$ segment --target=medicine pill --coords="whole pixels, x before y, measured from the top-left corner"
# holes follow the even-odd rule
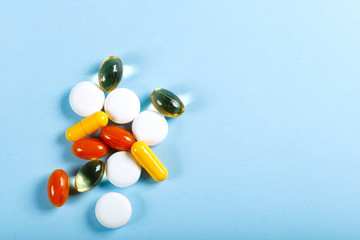
[[[132,208],[130,203],[128,199],[123,195],[119,193],[113,192],[105,194],[97,201],[95,208],[95,214],[98,221],[104,226],[108,228],[118,228],[126,224],[130,220],[132,212]]]
[[[112,56],[104,60],[100,67],[98,74],[98,79],[100,87],[105,91],[109,92],[114,90],[119,84],[121,80],[123,73],[123,65],[121,61],[118,57]]]
[[[132,121],[135,117],[140,111],[140,103],[139,99],[134,92],[128,89],[124,88],[119,88],[109,93],[105,100],[105,104],[104,109],[110,119],[116,123],[121,124],[126,124]]]
[[[180,98],[170,91],[165,89],[159,88],[155,89],[151,95],[151,100],[153,105],[156,109],[158,112],[167,117],[176,117],[181,116],[185,109],[184,105],[180,99]]]
[[[90,160],[99,159],[107,155],[108,151],[108,149],[107,145],[100,140],[93,138],[85,138],[77,141],[72,145],[72,151],[74,155],[80,158]]]
[[[101,139],[110,147],[117,150],[122,151],[129,151],[131,148],[132,144],[136,141],[132,134],[126,130],[120,127],[116,126],[107,126],[103,128],[102,127],[100,134]]]
[[[118,187],[128,187],[134,184],[139,180],[141,173],[141,167],[139,163],[135,161],[133,157],[129,152],[124,151],[120,151],[111,155],[108,159],[106,163],[106,175],[109,181],[113,184]]]
[[[67,174],[64,170],[58,169],[57,169],[50,175],[47,186],[48,197],[53,206],[60,207],[64,205],[67,200],[69,193],[70,186],[69,185],[69,179]]]
[[[104,174],[105,168],[105,167],[104,163],[100,160],[93,160],[88,162],[82,167],[81,168],[76,175],[75,180],[75,188],[76,188],[78,192],[85,192],[90,190],[94,188],[102,179]]]
[[[99,86],[92,82],[87,81],[83,81],[74,86],[71,91],[69,97],[69,102],[72,109],[75,113],[83,117],[89,116],[97,112],[102,110],[104,104],[105,98],[105,93],[101,90]]]
[[[132,131],[134,136],[136,140],[145,142],[147,145],[152,146],[156,145],[162,142],[166,137],[168,133],[168,125],[166,119],[162,115],[157,112],[151,110],[147,110],[142,112],[136,116],[132,124]]]
[[[155,154],[147,145],[147,144],[141,141],[137,141],[132,145],[131,152],[136,161],[145,169],[154,180],[158,181],[162,181],[166,179],[168,175],[168,171],[167,170],[164,166],[159,160]]]
[[[106,114],[104,112],[100,111],[82,120],[68,129],[66,132],[66,136],[67,138],[70,142],[74,142],[87,136],[106,126],[108,122],[108,118]]]

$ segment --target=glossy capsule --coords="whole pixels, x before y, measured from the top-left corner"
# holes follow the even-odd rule
[[[66,131],[66,135],[67,139],[71,142],[74,142],[83,138],[89,135],[106,126],[108,122],[108,118],[105,112],[99,111],[90,116],[85,118],[76,124],[71,127]]]
[[[82,167],[81,168],[76,175],[75,180],[75,188],[76,188],[78,192],[85,192],[90,190],[94,188],[102,179],[104,174],[105,168],[105,167],[104,163],[100,160],[93,160],[88,162]]]
[[[105,91],[110,92],[116,88],[119,84],[121,80],[123,73],[123,65],[121,61],[118,57],[112,56],[111,56],[106,59],[103,62],[100,67],[98,74],[98,79],[100,87]]]
[[[131,148],[131,152],[136,161],[145,169],[154,180],[158,181],[162,181],[166,179],[168,175],[168,171],[167,170],[154,153],[145,143],[141,141],[138,141],[133,144]]]
[[[80,158],[90,160],[99,159],[107,155],[108,151],[108,149],[107,145],[100,140],[93,138],[85,138],[77,141],[72,145],[72,151],[74,155]]]
[[[53,172],[52,173],[49,178],[47,187],[48,197],[53,206],[60,207],[64,205],[67,200],[69,193],[69,188],[70,188],[69,184],[69,180],[68,176],[64,170],[58,169]]]
[[[185,109],[184,105],[180,99],[180,98],[170,91],[165,89],[159,88],[155,89],[151,95],[151,99],[152,103],[154,106],[158,111],[158,112],[167,117],[177,117],[183,114],[183,113]]]
[[[101,129],[100,135],[101,139],[110,147],[117,150],[122,151],[128,151],[132,148],[131,147],[136,141],[132,134],[126,130],[120,127],[116,126],[107,126]]]

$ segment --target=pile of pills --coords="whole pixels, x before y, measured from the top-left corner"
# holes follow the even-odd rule
[[[101,64],[98,74],[99,85],[86,81],[78,83],[70,92],[69,101],[73,111],[84,118],[66,131],[66,137],[70,142],[74,142],[72,146],[72,152],[75,156],[89,161],[79,169],[75,177],[75,187],[78,192],[85,192],[90,190],[100,183],[106,173],[107,179],[114,185],[121,188],[129,187],[139,180],[143,167],[155,181],[164,181],[168,175],[168,171],[149,146],[154,146],[160,143],[166,138],[168,131],[168,125],[165,117],[179,117],[184,111],[184,104],[176,95],[166,89],[155,89],[151,95],[151,101],[157,111],[147,110],[140,113],[140,101],[136,94],[128,88],[117,88],[121,80],[123,72],[123,64],[119,58],[111,56]],[[95,207],[95,216],[103,226],[110,228],[117,228],[126,224],[130,219],[132,212],[132,208],[128,199],[120,193],[112,192],[101,196]],[[69,178],[65,170],[57,169],[50,175],[47,188],[49,200],[55,207],[61,207],[67,200],[70,188]],[[118,126],[108,126],[109,117],[115,124],[126,124],[132,122],[132,133]],[[109,157],[105,163],[100,159],[105,157],[109,151],[109,147],[117,151]],[[100,130],[100,139],[94,138],[85,138]],[[105,97],[104,91],[110,93]]]

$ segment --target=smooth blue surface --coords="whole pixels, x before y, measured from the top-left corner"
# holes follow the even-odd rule
[[[0,6],[0,91],[2,135],[0,145],[1,158],[0,239],[270,239],[360,239],[360,66],[360,1],[187,1],[82,1],[1,1]],[[111,55],[119,56],[125,64],[135,67],[135,74],[121,82],[120,86],[132,89],[141,99],[144,107],[153,89],[161,87],[192,97],[183,116],[169,121],[169,134],[166,140],[153,149],[169,170],[169,178],[163,183],[154,183],[145,174],[139,183],[126,189],[119,189],[106,182],[87,193],[70,196],[68,202],[62,208],[54,208],[49,204],[46,194],[47,178],[54,169],[62,168],[72,175],[86,162],[71,155],[71,145],[64,137],[66,129],[81,119],[72,112],[68,103],[68,92],[77,82],[87,80],[97,71],[101,61]],[[127,226],[116,230],[106,230],[95,220],[94,207],[99,196],[111,191],[117,191],[128,197],[133,207],[133,215]]]

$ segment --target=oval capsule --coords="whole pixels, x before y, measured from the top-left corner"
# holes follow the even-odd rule
[[[85,192],[90,190],[94,188],[102,179],[104,174],[105,168],[105,167],[104,163],[100,160],[93,160],[88,162],[82,167],[81,168],[76,175],[75,180],[75,188],[76,188],[78,192]]]
[[[168,175],[168,172],[164,165],[161,163],[155,154],[149,147],[147,144],[141,141],[137,141],[132,145],[131,152],[136,161],[141,164],[141,165],[149,174],[154,180],[158,181],[162,181],[166,179]]]
[[[48,197],[53,206],[60,207],[64,205],[67,200],[69,193],[69,188],[70,188],[69,184],[69,180],[68,176],[64,170],[58,169],[53,172],[52,173],[49,178],[47,187]]]
[[[106,126],[108,122],[108,118],[105,112],[99,111],[90,116],[85,118],[76,124],[69,128],[66,132],[66,137],[70,142],[74,142],[83,138],[89,135]]]
[[[100,87],[105,91],[110,92],[116,88],[119,84],[121,80],[123,73],[123,65],[121,61],[118,57],[114,56],[111,56],[106,59],[103,62],[100,67],[98,74],[98,79]]]
[[[168,90],[160,88],[156,89],[155,89],[151,95],[151,99],[152,103],[157,110],[163,115],[167,117],[178,117],[178,116],[182,115],[185,110],[184,104],[183,103],[177,95]]]
[[[90,160],[99,159],[107,155],[108,151],[108,148],[105,143],[104,143],[100,140],[93,138],[86,138],[76,141],[72,146],[72,151],[75,156],[84,159]]]
[[[131,133],[124,129],[120,127],[116,126],[107,126],[101,129],[100,135],[101,139],[110,147],[117,150],[122,151],[128,151],[132,148],[131,147],[136,141],[134,137]]]

